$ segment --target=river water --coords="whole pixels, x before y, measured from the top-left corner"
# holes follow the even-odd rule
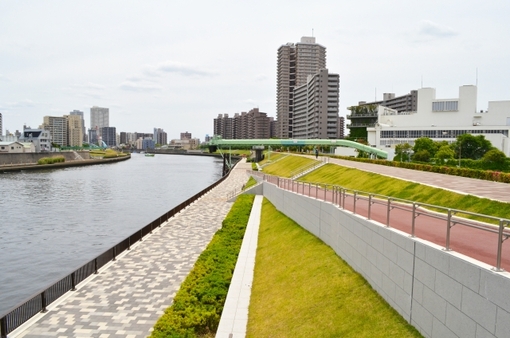
[[[134,153],[130,160],[115,163],[53,170],[30,171],[0,174],[0,318],[7,310],[70,273],[171,209],[221,178],[222,159],[202,156],[160,155],[149,157]]]

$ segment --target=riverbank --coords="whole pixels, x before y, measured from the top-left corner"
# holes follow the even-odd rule
[[[35,170],[56,169],[61,168],[83,166],[109,163],[122,161],[127,160],[131,158],[131,154],[125,154],[127,155],[112,158],[94,159],[86,159],[74,160],[58,163],[42,165],[39,165],[35,163],[23,164],[4,164],[0,165],[0,173],[17,172],[23,170]],[[61,153],[57,153],[60,155]]]

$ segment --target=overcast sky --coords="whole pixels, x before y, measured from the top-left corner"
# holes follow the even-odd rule
[[[340,74],[340,116],[346,116],[348,106],[381,98],[384,92],[393,92],[399,97],[423,86],[436,88],[436,98],[458,98],[458,86],[478,83],[478,109],[487,109],[488,101],[510,100],[510,1],[503,0],[353,1],[338,0],[248,1],[206,0],[84,1],[0,0],[0,112],[3,116],[3,132],[21,130],[24,124],[37,128],[45,115],[61,116],[75,109],[84,111],[86,128],[90,128],[90,110],[92,106],[109,107],[111,124],[118,131],[152,133],[154,127],[163,128],[172,140],[187,130],[202,141],[206,134],[213,134],[213,118],[225,113],[230,116],[256,107],[276,118],[276,66],[277,48],[288,42],[298,42],[302,36],[315,36],[317,42],[327,48],[327,65],[330,72]]]

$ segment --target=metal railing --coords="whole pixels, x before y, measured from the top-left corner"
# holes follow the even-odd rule
[[[289,179],[255,172],[251,175],[262,177],[264,181],[274,184],[280,188],[331,203],[341,208],[383,224],[387,227],[394,227],[402,231],[409,233],[411,237],[422,238],[416,234],[418,229],[422,231],[432,223],[431,219],[443,221],[445,231],[437,236],[443,239],[444,251],[452,251],[452,228],[459,225],[463,227],[497,235],[497,244],[492,248],[493,270],[499,272],[504,271],[502,267],[503,244],[510,236],[510,219],[502,218],[434,205],[360,191],[345,188],[340,186],[296,181]],[[407,214],[410,224],[404,229],[397,225]],[[507,269],[510,264],[510,260],[507,253],[506,259]],[[456,246],[471,244],[457,242]],[[419,217],[424,221],[417,225]],[[470,252],[463,252],[465,256],[470,256]]]
[[[153,221],[116,245],[107,250],[75,271],[48,287],[43,288],[41,291],[3,313],[0,314],[0,337],[4,338],[20,326],[38,313],[43,313],[47,311],[47,306],[69,291],[75,291],[78,284],[90,276],[99,272],[97,271],[111,261],[115,261],[117,256],[126,250],[130,250],[132,245],[139,241],[142,242],[143,238],[174,216],[225,180],[230,172],[216,182],[178,205]]]

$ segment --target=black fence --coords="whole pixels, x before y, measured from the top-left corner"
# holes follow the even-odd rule
[[[196,194],[172,209],[119,243],[98,256],[67,276],[33,296],[27,300],[14,307],[5,314],[1,314],[0,323],[0,334],[1,338],[7,338],[7,335],[12,332],[35,315],[39,313],[47,311],[47,306],[69,291],[74,291],[77,284],[78,284],[93,274],[97,274],[99,269],[111,261],[115,261],[117,256],[125,250],[129,250],[134,243],[141,241],[156,228],[197,200],[222,182],[228,177],[228,173],[219,180],[205,189]]]

